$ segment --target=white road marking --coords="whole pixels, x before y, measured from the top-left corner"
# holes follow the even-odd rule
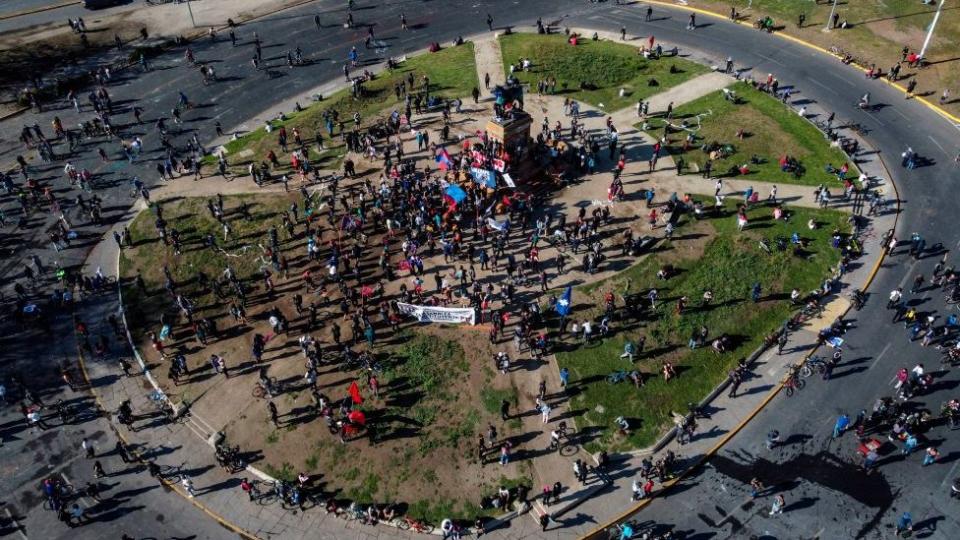
[[[892,344],[888,343],[887,344],[882,350],[873,363],[871,364],[870,369],[873,369],[885,354],[891,346],[891,345]]]
[[[23,533],[23,528],[13,515],[8,507],[4,507],[4,511],[10,522],[13,523],[22,540],[28,540],[28,538],[24,532]]]
[[[899,284],[900,289],[901,287],[902,289],[910,277],[912,272],[918,263],[918,261],[914,261],[910,266]]]
[[[831,87],[819,82],[816,78],[810,78],[809,81],[834,94],[839,95],[839,93]]]
[[[73,487],[75,493],[83,493],[77,485],[70,481],[70,480],[64,472],[59,472],[60,476],[69,484]],[[85,496],[81,495],[79,498],[84,501],[88,508],[94,506],[94,502],[90,499]]]
[[[934,137],[928,135],[928,138],[942,151],[946,154],[946,151]]]
[[[904,114],[896,107],[892,107],[892,110],[903,118],[909,122],[910,118]]]
[[[950,469],[949,473],[945,475],[943,480],[940,486],[942,488],[946,486],[948,482],[951,482],[954,478],[954,473],[958,466],[960,466],[960,461],[956,461],[952,468]]]

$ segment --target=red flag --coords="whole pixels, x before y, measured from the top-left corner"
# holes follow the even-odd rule
[[[363,403],[363,399],[361,395],[360,396],[360,391],[358,385],[356,381],[351,383],[348,392],[350,393],[353,403],[358,405]]]

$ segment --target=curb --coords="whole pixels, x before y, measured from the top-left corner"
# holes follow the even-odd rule
[[[0,116],[0,122],[13,118],[31,109],[29,107],[23,107],[13,111]]]
[[[231,523],[193,497],[189,497],[178,485],[166,485],[170,490],[176,493],[202,511],[225,528],[234,532],[246,540],[261,540],[259,537]],[[109,413],[104,407],[99,393],[95,391],[86,368],[85,359],[82,349],[77,343],[78,364],[91,394],[94,398],[98,408],[102,413],[106,413],[106,419],[111,429],[120,441],[126,446],[130,446],[129,441],[114,424]],[[141,464],[145,464],[147,461],[138,450],[133,450],[131,455]]]
[[[750,22],[741,20],[733,21],[728,16],[712,11],[700,8],[668,3],[661,0],[644,0],[644,3],[661,6],[666,8],[693,12],[715,18],[721,19],[731,23],[754,28]],[[776,31],[773,35],[796,43],[838,59],[841,57],[818,45],[781,31]],[[912,97],[931,110],[955,123],[960,123],[960,118],[937,105],[922,97]],[[893,88],[907,96],[907,90],[902,86],[885,78],[880,79]],[[865,73],[869,68],[855,63],[848,64]]]

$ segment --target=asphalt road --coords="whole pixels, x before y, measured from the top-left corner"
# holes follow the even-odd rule
[[[0,20],[0,33],[52,23],[58,23],[67,24],[67,19],[73,19],[82,18],[89,23],[93,20],[104,16],[133,10],[147,8],[143,0],[125,0],[112,7],[93,10],[85,8],[81,3],[67,5],[53,9],[41,11],[3,20]],[[16,0],[12,2],[4,2],[0,10],[0,16],[27,10],[31,10],[63,3],[63,0]]]
[[[118,160],[103,165],[93,156],[94,143],[70,160],[95,172],[107,219],[122,219],[130,205],[128,178],[135,174],[152,184],[157,180],[150,159],[159,156],[152,120],[169,113],[182,89],[198,106],[186,114],[186,131],[178,141],[195,131],[203,142],[212,138],[214,120],[226,127],[239,126],[259,111],[337,77],[351,45],[357,44],[366,60],[382,60],[363,50],[364,25],[375,23],[376,34],[391,44],[385,55],[397,56],[423,47],[430,41],[450,42],[454,37],[484,31],[486,12],[493,13],[497,27],[506,24],[530,25],[539,16],[556,24],[618,30],[623,23],[631,35],[656,35],[659,40],[721,59],[728,55],[760,77],[770,72],[798,88],[794,100],[811,100],[837,112],[838,118],[860,122],[871,131],[867,136],[890,167],[904,200],[898,236],[920,230],[931,244],[957,245],[952,235],[953,185],[960,175],[952,159],[959,145],[957,129],[921,105],[903,100],[903,95],[825,56],[792,43],[719,20],[700,19],[701,28],[686,32],[686,14],[658,11],[656,22],[645,23],[639,6],[622,7],[578,1],[538,2],[486,2],[453,0],[389,2],[370,9],[361,1],[355,13],[358,29],[342,29],[342,12],[324,12],[324,29],[314,27],[313,14],[334,4],[326,1],[282,12],[240,27],[238,48],[225,41],[193,44],[197,59],[213,62],[221,82],[205,87],[195,69],[183,66],[181,50],[152,61],[153,70],[145,75],[134,69],[116,75],[109,89],[116,105],[128,111],[115,115],[115,121],[130,122],[129,106],[143,106],[148,124],[127,128],[143,137],[148,155],[134,165]],[[849,464],[853,448],[849,437],[840,441],[827,440],[836,412],[866,409],[878,395],[890,395],[889,382],[896,368],[921,358],[933,370],[935,352],[908,343],[900,326],[890,332],[889,315],[883,308],[885,293],[917,272],[929,273],[936,256],[914,263],[901,256],[888,261],[878,275],[868,306],[855,317],[855,328],[847,334],[846,363],[828,383],[811,380],[806,389],[792,399],[778,398],[749,425],[696,477],[650,507],[639,517],[669,524],[703,538],[751,536],[845,538],[862,531],[868,538],[885,531],[895,513],[910,509],[916,521],[937,524],[930,537],[958,537],[960,529],[944,509],[944,480],[952,477],[958,443],[937,427],[931,435],[939,443],[945,462],[921,469],[916,455],[906,461],[891,459],[867,481],[860,480]],[[54,350],[45,338],[26,340],[4,328],[0,358],[5,372],[17,363],[22,371],[44,365],[43,375],[30,378],[48,401],[66,395],[52,368],[67,352]],[[56,256],[66,265],[78,264],[104,229],[76,222],[82,234],[79,245],[57,256],[40,242],[50,216],[33,216],[26,235],[34,239],[33,245],[21,243],[7,226],[0,245],[14,254],[5,257],[7,284],[19,271],[25,255],[38,249],[48,266]],[[0,160],[7,164],[19,151],[15,136],[22,124],[37,122],[47,132],[54,113],[70,126],[93,115],[62,109],[0,123]],[[769,498],[745,508],[744,482],[757,473],[784,488],[789,511],[771,520],[761,512]],[[169,516],[189,507],[172,495],[153,501],[138,493],[126,515],[143,525],[142,535],[155,534],[153,512]],[[78,195],[63,181],[61,162],[33,173],[55,186],[61,201]],[[272,65],[271,74],[255,73],[250,65],[253,31],[264,41],[264,55]],[[0,450],[5,464],[17,454],[27,468],[32,439],[25,436]],[[936,393],[924,398],[933,410],[952,393],[958,382],[949,374],[938,379]],[[899,167],[899,153],[908,145],[932,163],[910,172]],[[762,449],[763,435],[774,426],[792,443],[770,453]],[[283,53],[300,45],[311,64],[291,70],[284,65]],[[884,107],[873,113],[860,112],[853,104],[867,90]],[[26,516],[37,510],[37,501],[23,500],[13,505],[15,512]],[[3,476],[0,487],[10,494],[24,488],[16,477]],[[0,198],[10,223],[19,215],[10,195]],[[63,448],[76,445],[76,432],[58,434]],[[935,293],[929,293],[922,309],[942,308]],[[210,525],[205,518],[183,513],[183,523]],[[404,11],[414,31],[400,31],[399,12]],[[57,451],[38,456],[37,462],[64,460]],[[116,158],[116,143],[101,143]],[[88,530],[115,526],[93,524]],[[81,429],[96,431],[94,423]]]

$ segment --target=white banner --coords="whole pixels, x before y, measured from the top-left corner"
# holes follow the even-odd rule
[[[397,303],[400,313],[413,316],[422,322],[431,322],[450,323],[457,324],[469,322],[471,325],[475,324],[475,310],[472,308],[446,308],[422,306],[401,303]]]

